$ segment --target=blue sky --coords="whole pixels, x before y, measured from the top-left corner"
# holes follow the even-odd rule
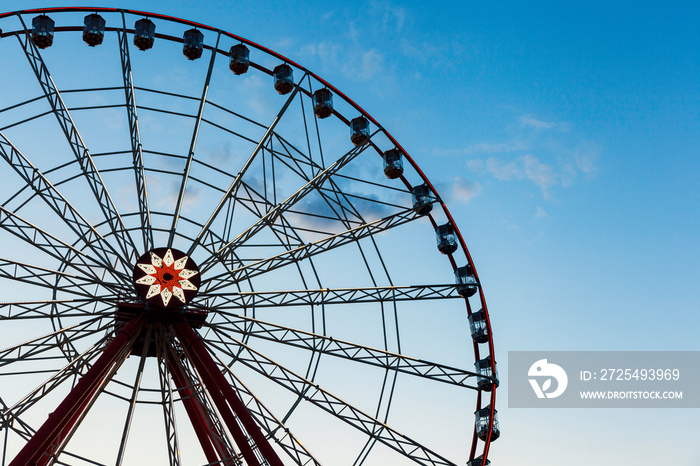
[[[443,195],[474,257],[489,304],[501,376],[505,379],[508,350],[699,350],[700,300],[696,291],[700,280],[700,221],[697,177],[700,172],[700,68],[698,20],[700,7],[691,1],[669,5],[647,2],[443,2],[438,9],[428,2],[247,2],[115,1],[105,6],[139,9],[173,15],[225,29],[280,52],[317,73],[353,99],[385,126],[412,156]],[[498,406],[503,437],[494,443],[490,457],[494,465],[674,464],[684,466],[700,466],[700,451],[695,434],[700,430],[700,417],[696,411],[632,410],[519,410],[506,408],[507,379]],[[3,0],[4,11],[66,4],[50,2]],[[661,428],[670,421],[672,432]]]

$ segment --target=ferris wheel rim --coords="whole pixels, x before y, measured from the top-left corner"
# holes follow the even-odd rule
[[[337,89],[313,73],[278,53],[243,38],[209,26],[169,16],[132,10],[105,8],[64,7],[66,8],[53,8],[22,10],[10,13],[0,14],[0,19],[12,15],[46,14],[54,12],[107,12],[137,15],[177,22],[227,35],[232,38],[243,42],[296,67],[315,80],[330,89],[353,107],[363,116],[371,120],[383,134],[387,136],[413,167],[422,179],[436,195],[444,213],[453,226],[462,250],[466,257],[468,264],[472,266],[474,274],[478,278],[477,272],[466,244],[444,201],[438,196],[436,190],[416,163],[397,141],[375,120],[367,112]],[[481,303],[486,314],[489,337],[489,353],[494,356],[491,328],[482,287],[478,286],[478,291]],[[490,394],[491,419],[494,419],[495,399],[495,388]],[[490,445],[491,427],[485,444],[484,457],[486,457]],[[209,47],[212,51],[213,55],[218,53],[226,55],[225,51]],[[2,38],[19,32],[18,31],[10,32],[2,31]],[[481,408],[481,392],[478,393],[477,410]],[[159,36],[169,40],[179,40],[165,36]],[[478,360],[478,348],[475,344],[475,352]],[[452,260],[453,270],[457,265]],[[475,441],[471,444],[476,445]]]

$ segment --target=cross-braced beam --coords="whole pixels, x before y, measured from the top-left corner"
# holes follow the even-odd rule
[[[131,145],[137,197],[139,209],[139,215],[145,252],[153,248],[153,233],[151,225],[151,216],[149,207],[144,169],[144,161],[134,91],[133,81],[124,13],[122,12],[123,29],[117,31],[119,42],[124,87]]]
[[[57,87],[54,82],[38,49],[34,44],[21,16],[20,20],[25,28],[25,34],[15,34],[40,85],[77,160],[84,176],[104,216],[117,239],[120,249],[127,261],[134,262],[137,249],[130,236],[116,207],[105,186],[90,154],[79,132]]]

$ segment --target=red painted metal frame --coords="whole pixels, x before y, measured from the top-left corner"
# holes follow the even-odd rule
[[[229,464],[227,461],[226,449],[218,438],[214,434],[212,427],[213,423],[202,409],[201,401],[199,401],[196,393],[191,390],[192,383],[186,379],[186,375],[173,363],[170,357],[174,357],[174,353],[170,352],[168,361],[170,371],[176,386],[177,391],[180,396],[186,411],[201,445],[208,462],[212,464]]]
[[[27,443],[10,464],[12,466],[45,465],[50,460],[50,450],[53,445],[58,446],[81,416],[105,378],[112,368],[121,365],[128,355],[129,349],[142,327],[143,318],[139,317],[131,320],[122,328],[95,363],[81,379],[45,422]]]
[[[251,438],[268,464],[272,466],[283,466],[282,462],[242,401],[221,372],[201,339],[187,322],[179,322],[173,325],[176,334],[180,340],[190,360],[194,363],[197,370],[204,381],[208,391],[216,403],[217,407],[224,417],[230,430],[234,426],[238,426],[236,419],[231,420],[231,416],[226,415],[232,410]],[[247,440],[244,435],[242,445],[238,438],[235,439],[244,456],[250,465],[258,465],[257,458],[247,459],[245,446],[249,447]]]

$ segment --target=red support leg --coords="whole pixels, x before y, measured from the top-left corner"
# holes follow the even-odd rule
[[[202,377],[208,379],[208,387],[210,394],[219,393],[223,396],[235,413],[267,462],[272,466],[283,466],[282,462],[244,404],[218,368],[201,339],[187,322],[178,322],[174,327],[177,334],[186,350],[190,349],[192,360],[196,365],[198,371]]]
[[[219,440],[215,438],[215,434],[212,430],[212,423],[210,419],[208,421],[200,406],[194,398],[195,395],[189,387],[190,383],[185,379],[185,375],[169,359],[170,371],[176,384],[176,388],[180,396],[208,462],[213,464],[225,461],[226,449]],[[220,458],[214,446],[217,446],[222,458]]]
[[[261,466],[245,434],[239,425],[225,398],[215,382],[208,372],[197,355],[190,346],[185,344],[186,339],[178,334],[186,353],[200,375],[208,391],[221,415],[229,429],[244,458],[249,466]],[[188,323],[182,324],[191,330],[191,328]],[[177,331],[177,325],[175,329]]]
[[[82,413],[89,405],[98,387],[95,387],[90,395],[88,396],[80,407],[56,438],[40,458],[36,461],[36,466],[46,466],[51,461],[52,457],[61,448],[61,444],[66,441],[74,426],[80,418]]]
[[[89,401],[112,367],[116,364],[121,365],[127,354],[123,352],[133,341],[141,329],[142,317],[130,320],[106,348],[96,362],[80,380],[67,396],[11,462],[9,466],[25,466],[43,464],[41,457],[48,453],[49,448],[61,440],[61,436],[67,434],[89,403]]]

